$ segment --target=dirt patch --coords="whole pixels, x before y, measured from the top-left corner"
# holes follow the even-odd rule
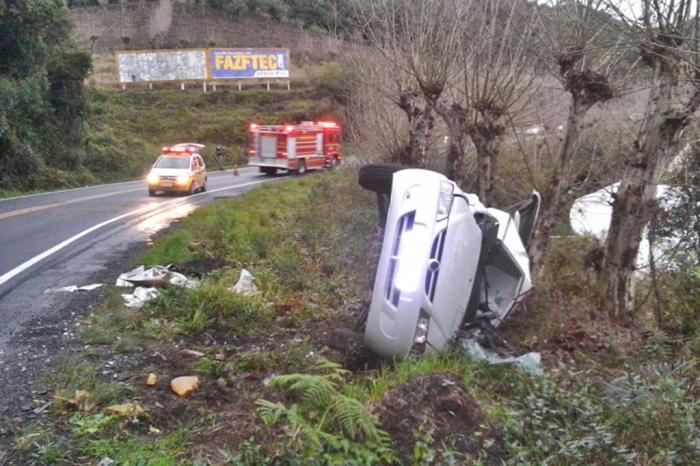
[[[233,264],[225,260],[209,258],[194,260],[173,265],[172,270],[188,276],[192,276],[197,278],[201,278],[216,270],[233,265]]]
[[[451,374],[434,374],[414,379],[388,392],[373,411],[379,418],[381,424],[392,439],[401,464],[411,464],[416,441],[429,434],[434,441],[433,446],[438,464],[445,460],[445,455],[449,450],[463,455],[463,457],[476,459],[480,457],[483,464],[500,464],[503,456],[499,438],[484,424],[485,418],[475,400],[465,389],[457,377]]]

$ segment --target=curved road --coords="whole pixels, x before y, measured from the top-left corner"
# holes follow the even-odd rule
[[[96,271],[102,268],[130,246],[148,239],[154,233],[174,220],[219,197],[235,196],[275,179],[261,176],[255,168],[243,168],[236,177],[230,171],[209,173],[207,192],[188,196],[164,195],[149,198],[144,181],[135,181],[25,196],[0,200],[0,356],[9,339],[23,324],[36,317],[48,317],[66,294],[44,294],[47,288],[72,285],[81,286]]]

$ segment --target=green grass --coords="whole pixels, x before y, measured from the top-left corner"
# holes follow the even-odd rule
[[[433,374],[449,374],[474,398],[484,416],[483,431],[490,433],[498,461],[468,456],[473,464],[628,464],[700,464],[700,449],[695,441],[700,420],[696,382],[700,374],[697,338],[681,338],[659,332],[631,337],[620,331],[601,333],[608,347],[600,349],[583,346],[569,351],[556,343],[572,320],[578,324],[595,311],[595,283],[579,259],[591,243],[585,240],[556,240],[549,258],[551,271],[532,303],[532,313],[509,336],[519,342],[538,336],[548,364],[544,377],[535,378],[508,367],[477,363],[459,350],[382,363],[379,368],[340,373],[333,396],[311,400],[296,388],[270,389],[273,374],[301,374],[283,380],[322,385],[316,365],[322,357],[341,357],[321,345],[320,332],[353,324],[353,315],[367,298],[367,253],[376,218],[373,197],[359,189],[350,173],[340,171],[267,185],[244,196],[203,207],[182,221],[178,229],[159,239],[143,260],[150,265],[208,258],[224,259],[232,265],[208,275],[196,290],[169,289],[142,310],[125,309],[116,290],[81,328],[82,342],[130,357],[157,350],[182,373],[198,374],[209,391],[205,397],[192,396],[173,413],[153,403],[151,388],[99,381],[102,360],[90,353],[59,366],[50,383],[62,391],[88,389],[98,410],[61,417],[53,431],[34,426],[18,439],[17,447],[42,464],[67,464],[79,457],[95,462],[107,455],[123,464],[191,464],[198,460],[215,464],[277,464],[286,457],[290,464],[365,464],[391,458],[395,444],[359,442],[351,421],[370,412],[404,385]],[[418,464],[458,464],[466,457],[464,451],[450,451],[457,443],[440,436],[436,426],[454,420],[442,412],[437,418],[411,427],[412,451],[404,452]],[[170,419],[167,432],[155,437],[128,423],[99,414],[100,406],[135,399],[148,404],[152,419]],[[260,293],[249,298],[229,292],[243,267],[255,275]],[[233,439],[239,427],[253,425],[250,437],[219,441],[222,447],[213,454],[208,439],[223,425]],[[178,357],[183,346],[204,352],[204,359]],[[266,399],[263,420],[255,414],[255,400]],[[583,334],[607,330],[589,321]],[[159,362],[149,362],[142,372],[159,372]],[[344,425],[338,403],[343,403],[349,417]],[[216,399],[216,389],[228,394],[225,402]],[[191,428],[191,413],[204,420]]]
[[[322,115],[340,115],[339,110],[329,97],[324,97],[324,91],[311,88],[301,88],[288,91],[247,90],[241,93],[227,90],[206,94],[196,91],[148,91],[142,90],[116,91],[91,89],[89,93],[90,113],[86,143],[88,158],[84,164],[95,176],[98,182],[114,181],[142,177],[154,161],[163,145],[185,142],[198,142],[206,145],[202,155],[211,167],[216,165],[213,155],[216,144],[222,144],[227,150],[227,164],[231,166],[248,164],[243,150],[247,140],[246,125],[252,121],[267,124],[313,119]]]

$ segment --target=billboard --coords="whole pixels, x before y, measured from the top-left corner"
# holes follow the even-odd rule
[[[116,52],[119,79],[119,83],[127,83],[143,81],[198,80],[207,79],[206,55],[206,49],[191,49],[189,50],[152,51]]]
[[[289,49],[209,49],[209,79],[245,79],[268,78],[290,78]]]

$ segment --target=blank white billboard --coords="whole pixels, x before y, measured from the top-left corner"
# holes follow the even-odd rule
[[[196,50],[144,51],[124,52],[116,52],[119,78],[120,83],[159,81],[166,81],[203,80],[207,78],[206,59],[206,49]]]

